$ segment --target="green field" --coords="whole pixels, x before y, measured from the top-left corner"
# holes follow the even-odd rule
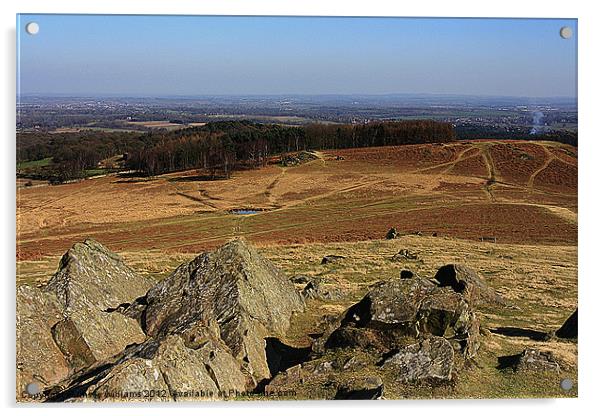
[[[52,161],[52,157],[31,161],[29,161],[17,162],[17,168],[18,170],[35,168],[45,167],[51,165]]]

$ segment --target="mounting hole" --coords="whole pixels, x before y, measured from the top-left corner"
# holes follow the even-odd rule
[[[561,381],[560,386],[564,391],[568,391],[572,389],[573,385],[573,381],[570,379],[566,378]]]
[[[40,393],[40,387],[37,383],[33,382],[26,385],[26,393],[31,396],[34,396]]]
[[[35,22],[31,22],[27,24],[25,28],[26,32],[31,35],[36,35],[39,31],[39,25]]]
[[[564,39],[568,39],[572,37],[573,33],[573,31],[571,27],[565,26],[560,29],[560,36]]]

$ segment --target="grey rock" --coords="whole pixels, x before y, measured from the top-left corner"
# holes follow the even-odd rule
[[[139,325],[134,319],[118,313],[106,312],[111,308],[144,295],[151,285],[149,281],[138,275],[124,263],[120,257],[93,240],[87,240],[83,243],[76,243],[61,259],[58,271],[43,290],[56,297],[63,316],[68,322],[55,328],[55,335],[66,340],[78,338],[84,342],[95,360],[101,360],[120,352],[129,344],[142,342],[146,337]],[[72,357],[72,360],[87,362],[89,358],[83,357]],[[64,336],[59,333],[64,330],[70,332]],[[76,346],[73,351],[84,350]]]
[[[445,336],[457,343],[464,358],[472,358],[479,349],[479,321],[470,304],[462,293],[458,293],[449,287],[440,287],[428,280],[416,277],[378,284],[359,302],[348,309],[341,319],[339,325],[325,335],[326,339],[324,346],[328,349],[350,347],[371,348],[385,352],[405,344],[408,337],[415,339],[423,335]]]
[[[418,254],[411,251],[407,249],[400,249],[391,259],[393,261],[419,260],[417,259],[419,258]]]
[[[146,297],[147,306],[145,310],[144,327],[147,334],[153,337],[185,330],[196,322],[217,321],[221,338],[230,349],[234,357],[242,362],[256,383],[270,376],[265,354],[265,338],[269,336],[283,337],[289,326],[291,314],[304,310],[304,302],[290,281],[267,260],[241,240],[234,240],[213,252],[203,254],[179,267],[169,276],[150,290]]]
[[[301,295],[306,299],[310,299],[331,300],[340,299],[342,296],[341,289],[334,287],[328,287],[322,283],[317,280],[313,280],[306,285],[301,292]]]
[[[27,286],[19,286],[16,293],[16,304],[17,308],[16,315],[16,395],[18,400],[27,399],[24,393],[28,384],[34,382],[43,388],[55,383],[67,376],[70,370],[68,361],[54,341],[51,328],[63,319],[60,307],[56,299],[49,294],[43,292],[38,288]]]
[[[393,227],[389,229],[385,237],[385,238],[389,240],[391,239],[395,239],[399,237],[399,233],[397,231],[395,227]]]
[[[516,372],[526,372],[530,371],[541,372],[545,372],[550,371],[558,373],[560,372],[560,367],[550,352],[543,352],[535,348],[527,348],[519,354],[501,357],[498,358],[499,365],[499,369],[511,368]]]
[[[326,255],[328,256],[324,256],[321,262],[322,265],[328,264],[337,263],[345,259],[346,258],[345,256],[337,255]]]
[[[62,258],[57,272],[45,287],[38,289],[23,286],[17,289],[17,396],[22,392],[23,385],[35,380],[43,387],[51,385],[82,368],[120,352],[129,344],[142,342],[146,337],[136,321],[119,313],[113,314],[106,311],[110,307],[121,304],[146,293],[151,283],[139,276],[123,263],[121,258],[93,240],[87,240],[83,243],[76,243]]]
[[[392,370],[395,374],[398,382],[412,382],[424,380],[440,380],[449,381],[452,377],[452,372],[454,365],[454,351],[452,346],[445,338],[439,337],[429,337],[415,344],[409,345],[400,349],[400,351],[385,361],[383,368]]]
[[[450,264],[444,266],[439,269],[434,278],[438,281],[440,286],[445,287],[450,287],[455,291],[463,294],[470,304],[477,306],[483,304],[504,304],[503,299],[491,288],[484,282],[477,272],[466,266],[457,264]]]

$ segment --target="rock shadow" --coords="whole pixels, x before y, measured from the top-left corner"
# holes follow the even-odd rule
[[[514,337],[525,337],[535,341],[545,341],[550,337],[547,333],[535,330],[515,327],[500,327],[491,329],[490,328],[490,332],[501,335],[505,336]]]

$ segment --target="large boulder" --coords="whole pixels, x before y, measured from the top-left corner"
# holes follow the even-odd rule
[[[457,264],[449,264],[440,268],[434,277],[441,287],[450,287],[455,291],[464,295],[464,296],[471,305],[498,304],[504,304],[503,299],[491,288],[484,282],[477,272],[466,266]]]
[[[70,360],[75,369],[81,364],[90,364],[90,360],[101,360],[121,352],[129,344],[142,342],[146,337],[136,320],[118,313],[112,313],[112,309],[144,295],[152,283],[137,274],[123,262],[121,258],[93,240],[87,240],[82,243],[76,243],[61,259],[58,271],[49,282],[44,291],[53,295],[57,300],[64,320],[54,328],[55,338],[60,340],[59,344]]]
[[[215,400],[223,396],[225,392],[244,392],[247,387],[247,379],[241,370],[239,362],[231,355],[227,347],[218,339],[210,336],[199,348],[190,348],[182,335],[169,335],[160,343],[152,358],[136,355],[117,364],[101,378],[87,388],[86,395],[90,395],[99,400],[147,401],[152,400],[156,401]],[[153,391],[153,396],[133,394],[125,397],[121,392],[143,392],[147,390]]]
[[[109,312],[111,308],[145,294],[150,286],[149,282],[135,273],[115,254],[93,240],[87,240],[73,246],[61,259],[58,270],[47,285],[41,289],[23,286],[17,289],[17,393],[19,397],[28,383],[35,382],[42,388],[55,383],[69,374],[103,359],[119,353],[129,344],[142,342],[146,337],[136,321],[123,315]]]
[[[441,287],[426,279],[414,277],[377,284],[361,301],[349,308],[340,321],[338,327],[326,335],[324,347],[328,349],[346,347],[372,348],[381,353],[385,353],[408,343],[408,339],[416,339],[422,336],[444,336],[450,339],[461,353],[467,358],[473,357],[478,349],[478,341],[479,325],[478,320],[471,306],[462,293],[458,293],[449,287]]]
[[[16,392],[18,400],[25,398],[24,393],[28,384],[35,383],[42,388],[57,382],[69,374],[69,363],[53,339],[52,328],[61,321],[63,317],[58,303],[55,298],[37,288],[28,286],[20,286],[16,293],[16,369]]]
[[[203,254],[179,267],[169,276],[150,290],[144,300],[147,305],[142,318],[143,327],[149,336],[154,337],[185,331],[197,322],[215,321],[219,327],[220,337],[231,351],[234,357],[241,361],[256,383],[271,376],[265,354],[265,338],[269,336],[283,337],[288,328],[291,315],[304,309],[304,302],[292,283],[270,262],[241,240],[234,240],[213,252]]]

